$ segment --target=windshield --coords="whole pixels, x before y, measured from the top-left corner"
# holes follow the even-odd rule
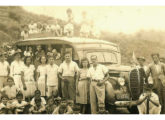
[[[91,62],[90,59],[91,55],[96,55],[98,59],[98,62],[101,63],[111,63],[115,64],[118,63],[117,59],[117,55],[115,53],[109,52],[105,52],[99,51],[101,52],[88,52],[86,55],[90,62]]]

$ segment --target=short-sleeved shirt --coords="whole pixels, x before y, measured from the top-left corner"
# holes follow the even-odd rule
[[[153,92],[152,91],[150,99],[153,101],[158,102],[159,102],[159,98],[157,94]],[[146,94],[145,93],[140,95],[139,99],[142,100],[146,97]],[[143,101],[146,103],[147,101],[148,100]]]
[[[52,65],[52,67],[49,63],[46,67],[47,77],[47,85],[50,86],[58,86],[58,66],[55,64]]]
[[[65,25],[64,28],[64,33],[66,33],[70,31],[73,31],[74,29],[74,27],[72,23],[69,23]]]
[[[58,24],[56,25],[51,25],[51,30],[60,30],[60,26]]]
[[[37,73],[38,71],[40,73],[40,77],[43,76],[47,75],[46,74],[46,64],[45,66],[41,65],[39,65],[37,69]]]
[[[30,65],[29,67],[25,65],[23,70],[24,74],[24,78],[25,82],[35,81],[34,80],[34,73],[35,69],[34,65]]]
[[[17,100],[13,102],[12,105],[14,107],[21,107],[19,108],[26,106],[28,103],[26,101],[22,101],[20,104]]]
[[[93,66],[90,67],[88,71],[87,76],[88,77],[92,79],[99,80],[103,80],[108,71],[108,68],[103,65],[99,64],[96,66],[96,70]]]
[[[7,76],[8,75],[8,71],[9,63],[6,61],[2,62],[0,62],[0,76]]]
[[[12,87],[8,86],[5,86],[5,87],[1,89],[1,91],[6,93],[7,96],[8,94],[9,99],[15,98],[17,93],[17,89],[15,85],[11,86]]]
[[[161,108],[160,102],[158,107],[153,104],[154,103],[149,102],[149,114],[156,114],[154,113],[159,114],[160,114]],[[147,105],[147,101],[146,99],[143,103],[137,106],[140,114],[146,114]],[[159,98],[158,95],[153,92],[152,91],[150,99],[155,102],[159,102]],[[139,100],[143,100],[146,96],[146,94],[144,93],[140,95]]]
[[[11,63],[10,70],[10,72],[11,76],[16,75],[20,74],[18,75],[22,74],[20,73],[23,72],[24,65],[23,61],[18,61],[20,62],[14,61]]]
[[[74,77],[76,72],[80,71],[79,70],[79,68],[76,62],[72,61],[69,63],[69,64],[64,61],[60,66],[58,70],[59,73],[62,73],[62,76],[67,76]]]
[[[22,31],[21,34],[22,37],[27,38],[28,38],[29,35],[27,31],[27,33],[24,31]]]
[[[2,109],[10,106],[10,104],[8,102],[6,105],[2,103],[0,103],[0,111]]]
[[[42,96],[41,99],[41,103],[42,105],[46,105],[46,102],[44,98]],[[35,106],[35,98],[33,98],[30,103],[32,106]]]

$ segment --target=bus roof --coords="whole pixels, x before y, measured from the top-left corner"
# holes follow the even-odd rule
[[[63,41],[69,42],[73,44],[89,43],[93,43],[94,45],[94,43],[107,44],[115,46],[117,46],[117,44],[103,40],[95,39],[87,38],[73,37],[44,37],[40,38],[33,38],[22,40],[21,40],[15,43],[26,42],[34,41],[38,42],[36,41],[40,41],[44,40],[42,41],[47,40],[58,40],[62,42]]]

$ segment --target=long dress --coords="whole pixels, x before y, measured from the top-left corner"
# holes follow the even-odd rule
[[[41,96],[46,96],[46,86],[45,81],[46,83],[45,79],[46,81],[46,65],[39,65],[37,71],[40,75],[38,81],[38,88],[41,92]]]
[[[78,84],[77,88],[78,86],[79,96],[76,95],[76,102],[80,104],[88,104],[89,102],[89,81],[87,79],[83,79],[81,78],[86,78],[87,77],[87,73],[88,69],[80,69],[80,77],[78,83]]]
[[[30,65],[29,67],[27,66],[25,66],[23,72],[24,70],[24,78],[27,89],[28,90],[24,90],[24,93],[25,97],[30,97],[34,96],[34,93],[36,89],[36,84],[34,80],[34,73],[35,69],[34,65]]]

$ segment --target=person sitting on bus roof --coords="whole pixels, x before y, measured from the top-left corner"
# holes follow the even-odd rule
[[[51,30],[55,35],[56,36],[62,36],[62,29],[58,23],[57,24],[57,19],[55,22],[55,25],[51,25]]]
[[[28,30],[28,26],[27,25],[23,25],[22,27],[21,36],[22,39],[28,38],[29,34]]]
[[[80,34],[81,37],[89,37],[90,35],[91,27],[89,23],[89,20],[88,22],[86,15],[87,17],[87,13],[85,12],[86,11],[82,12],[82,19],[83,19],[81,23]]]
[[[51,25],[48,24],[46,27],[46,32],[51,32]]]
[[[29,25],[28,28],[29,26],[29,34],[32,34],[37,33],[37,23],[36,23],[32,21]]]
[[[64,34],[67,36],[73,36],[74,34],[74,27],[72,19],[71,21],[70,19],[64,27]]]
[[[37,29],[38,33],[41,33],[42,29],[42,25],[39,21],[37,24]]]

